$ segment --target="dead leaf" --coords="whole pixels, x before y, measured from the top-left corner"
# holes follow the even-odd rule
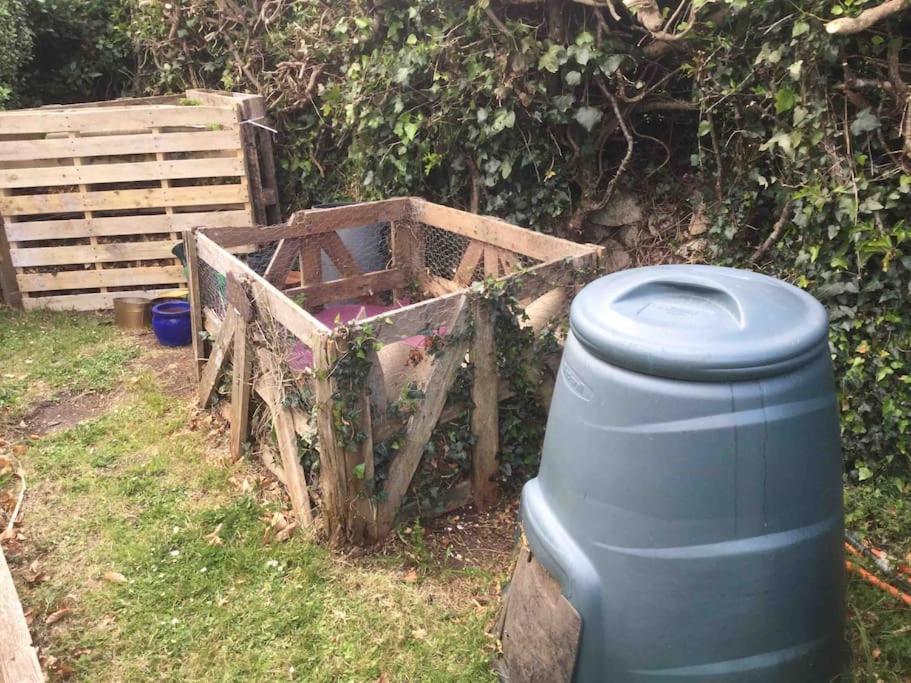
[[[874,660],[878,660],[880,658],[881,654],[881,650],[879,648],[875,648],[871,653]]]
[[[375,683],[389,683],[389,679],[386,673],[382,673]]]
[[[51,625],[58,622],[67,616],[72,610],[69,608],[62,608],[52,613],[45,618],[45,625]]]
[[[207,541],[209,545],[214,546],[220,546],[224,543],[219,534],[222,527],[221,522],[212,532],[204,537]]]
[[[127,578],[121,573],[113,571],[108,571],[103,574],[104,581],[105,580],[112,583],[124,584],[128,582]]]
[[[419,628],[412,631],[412,637],[416,640],[424,640],[427,635],[427,630]]]
[[[408,583],[416,583],[419,577],[415,569],[411,569],[404,575],[403,580]]]
[[[291,523],[286,526],[277,533],[274,539],[279,542],[285,542],[290,539],[297,527],[297,523]]]

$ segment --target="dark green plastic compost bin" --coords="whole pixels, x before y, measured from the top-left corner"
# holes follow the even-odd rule
[[[572,304],[571,324],[549,416],[540,473],[523,488],[521,517],[530,550],[550,573],[581,618],[583,627],[572,680],[586,682],[730,681],[829,682],[843,665],[844,587],[842,483],[838,419],[824,308],[812,297],[791,285],[755,273],[705,266],[662,266],[617,272],[585,287]]]

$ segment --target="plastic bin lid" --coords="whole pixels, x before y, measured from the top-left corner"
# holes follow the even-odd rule
[[[826,340],[828,324],[825,308],[811,295],[783,281],[752,272],[712,266],[668,265],[626,270],[608,275],[588,285],[577,295],[571,307],[570,324],[575,337],[596,356],[609,363],[641,373],[669,378],[702,381],[742,380],[782,373],[807,362]]]

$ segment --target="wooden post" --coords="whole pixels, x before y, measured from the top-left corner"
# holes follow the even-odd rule
[[[335,380],[331,374],[337,355],[335,343],[330,334],[321,334],[314,350],[314,394],[317,406],[317,427],[320,455],[320,485],[322,496],[322,509],[330,542],[334,544],[340,544],[346,537],[347,501],[347,493],[348,487],[345,454],[339,443],[333,416],[334,397],[337,388]]]
[[[3,297],[3,301],[8,305],[12,307],[22,307],[22,298],[18,288],[15,269],[12,264],[9,241],[8,241],[2,216],[0,216],[0,293]]]
[[[242,285],[233,275],[229,274],[227,280],[227,293],[228,303],[233,309],[236,315],[233,349],[233,368],[231,402],[231,418],[230,451],[233,457],[240,457],[243,453],[243,447],[249,436],[249,419],[252,376],[252,356],[247,332],[248,324],[252,316],[252,309],[247,293]]]
[[[474,369],[472,392],[471,428],[475,439],[472,458],[472,482],[475,503],[479,510],[484,510],[494,503],[497,497],[496,485],[493,480],[498,470],[497,454],[499,447],[498,398],[498,378],[495,349],[493,310],[490,302],[479,297],[473,304],[474,322],[474,334],[468,356]]]
[[[234,342],[237,316],[234,310],[229,307],[218,333],[210,356],[202,370],[198,386],[198,406],[204,410],[209,404],[216,389],[218,379],[226,362],[230,355],[232,346]]]
[[[199,262],[196,247],[196,229],[184,232],[183,237],[185,252],[187,263],[189,301],[191,306],[190,312],[192,336],[192,347],[195,361],[194,366],[197,384],[200,380],[207,355],[206,350],[206,344],[201,335],[204,329],[203,311],[201,300],[199,277]]]
[[[412,283],[421,282],[426,272],[425,255],[425,239],[424,232],[413,224],[402,222],[392,222],[391,229],[392,253],[393,258],[392,267],[397,268],[405,272]],[[394,299],[402,299],[407,295],[407,291],[402,289],[395,289],[393,293]]]

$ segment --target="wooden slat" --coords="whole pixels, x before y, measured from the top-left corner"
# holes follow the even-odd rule
[[[36,651],[32,644],[31,635],[1,546],[0,549],[0,681],[7,683],[36,683],[45,680],[38,660]]]
[[[475,271],[483,255],[484,251],[483,245],[472,240],[468,245],[457,268],[454,279],[459,283],[465,285],[471,284],[474,278]]]
[[[4,219],[0,215],[0,293],[4,302],[10,306],[20,307],[22,298],[18,288],[16,269],[13,267],[10,252],[10,245],[4,229]]]
[[[279,287],[283,284],[294,261],[300,255],[301,239],[293,239],[291,240],[282,240],[273,254],[269,262],[263,275],[266,280]]]
[[[252,297],[257,304],[261,313],[270,312],[274,319],[311,348],[315,348],[320,334],[328,334],[330,330],[294,302],[278,289],[236,258],[220,247],[199,231],[197,235],[197,252],[201,259],[223,274],[233,273],[250,285]]]
[[[451,338],[446,348],[436,356],[427,383],[425,394],[416,413],[409,420],[405,430],[404,443],[389,466],[388,475],[383,488],[385,496],[380,505],[377,523],[377,536],[382,539],[392,528],[398,509],[415,473],[427,443],[438,421],[457,371],[464,359],[468,343],[462,336],[468,324],[467,303],[463,294],[454,319],[449,322]]]
[[[172,291],[174,287],[169,287],[165,289],[145,289],[89,294],[59,295],[53,296],[23,298],[23,305],[26,310],[36,310],[43,309],[61,311],[89,311],[113,308],[113,299],[121,297],[142,297],[152,299],[163,295],[167,292]]]
[[[473,406],[471,412],[471,430],[475,439],[472,449],[472,482],[475,503],[479,510],[485,510],[495,502],[497,495],[496,486],[493,479],[498,470],[497,454],[499,450],[498,398],[498,379],[495,338],[494,312],[490,302],[480,298],[473,303],[474,331],[470,347],[469,358],[474,369],[471,396]]]
[[[192,343],[196,381],[199,382],[206,355],[206,343],[201,334],[204,328],[203,317],[204,313],[202,305],[199,278],[199,263],[196,251],[196,237],[194,232],[188,231],[183,234],[187,268],[188,300],[190,304]]]
[[[321,236],[319,243],[321,247],[326,253],[332,262],[344,277],[352,277],[361,274],[362,270],[344,243],[336,232],[330,232]]]
[[[244,445],[249,439],[250,404],[252,384],[252,349],[248,335],[248,323],[250,319],[250,303],[242,286],[233,275],[227,278],[228,297],[229,301],[238,301],[239,307],[232,307],[236,320],[235,326],[232,359],[232,386],[231,393],[229,450],[233,458],[240,458],[244,452]]]
[[[405,273],[397,269],[377,271],[331,281],[285,290],[285,294],[297,298],[302,297],[303,305],[309,308],[323,304],[372,295],[405,286],[408,282]]]
[[[372,324],[378,343],[389,344],[414,336],[426,333],[427,330],[435,330],[446,326],[452,318],[453,314],[461,305],[461,301],[464,296],[464,289],[430,300],[416,303],[372,317],[365,318],[361,323]]]
[[[215,157],[198,159],[116,163],[74,166],[18,168],[0,171],[0,187],[13,188],[25,188],[89,184],[197,178],[240,177],[245,171],[242,157]]]
[[[185,282],[184,268],[176,266],[167,266],[120,268],[101,270],[62,271],[53,273],[23,273],[18,275],[19,290],[23,292],[41,292],[45,291],[110,287],[156,285]]]
[[[246,203],[248,199],[245,187],[238,184],[224,185],[210,185],[194,187],[159,188],[114,190],[80,193],[67,193],[36,195],[8,196],[0,197],[0,212],[7,216],[18,215],[117,210]]]
[[[254,226],[237,233],[230,230],[208,229],[205,234],[210,239],[224,247],[275,242],[285,239],[296,238],[344,229],[361,227],[375,223],[395,221],[410,216],[411,204],[409,198],[396,198],[324,209],[314,209],[298,212],[292,215],[287,224],[276,226]]]
[[[82,133],[182,126],[207,126],[216,125],[236,127],[237,118],[233,107],[153,105],[88,109],[72,109],[0,112],[0,130],[4,134],[34,134],[56,132],[67,132]]]
[[[504,249],[545,261],[586,252],[589,247],[559,238],[525,229],[495,218],[477,215],[428,202],[416,198],[413,203],[415,220]]]
[[[248,226],[251,221],[249,213],[243,210],[178,213],[171,214],[101,217],[40,221],[26,221],[7,224],[5,232],[9,240],[20,242],[35,240],[68,239],[96,236],[130,235],[179,232],[198,227],[235,227]]]
[[[116,135],[101,135],[88,137],[27,140],[0,140],[0,162],[25,161],[45,159],[63,159],[75,157],[88,157],[182,152],[231,151],[241,148],[236,130],[203,130],[194,132],[152,133],[140,133]],[[0,120],[0,133],[4,132]]]
[[[173,258],[171,251],[177,240],[167,240],[165,241],[122,242],[105,244],[51,247],[19,248],[11,249],[11,256],[14,267],[24,267],[80,264],[104,262],[150,260],[168,258]]]
[[[237,316],[233,309],[229,308],[213,345],[212,352],[202,370],[197,392],[198,404],[200,408],[206,408],[210,402],[217,386],[217,381],[231,352],[235,339],[235,333],[237,325]]]

